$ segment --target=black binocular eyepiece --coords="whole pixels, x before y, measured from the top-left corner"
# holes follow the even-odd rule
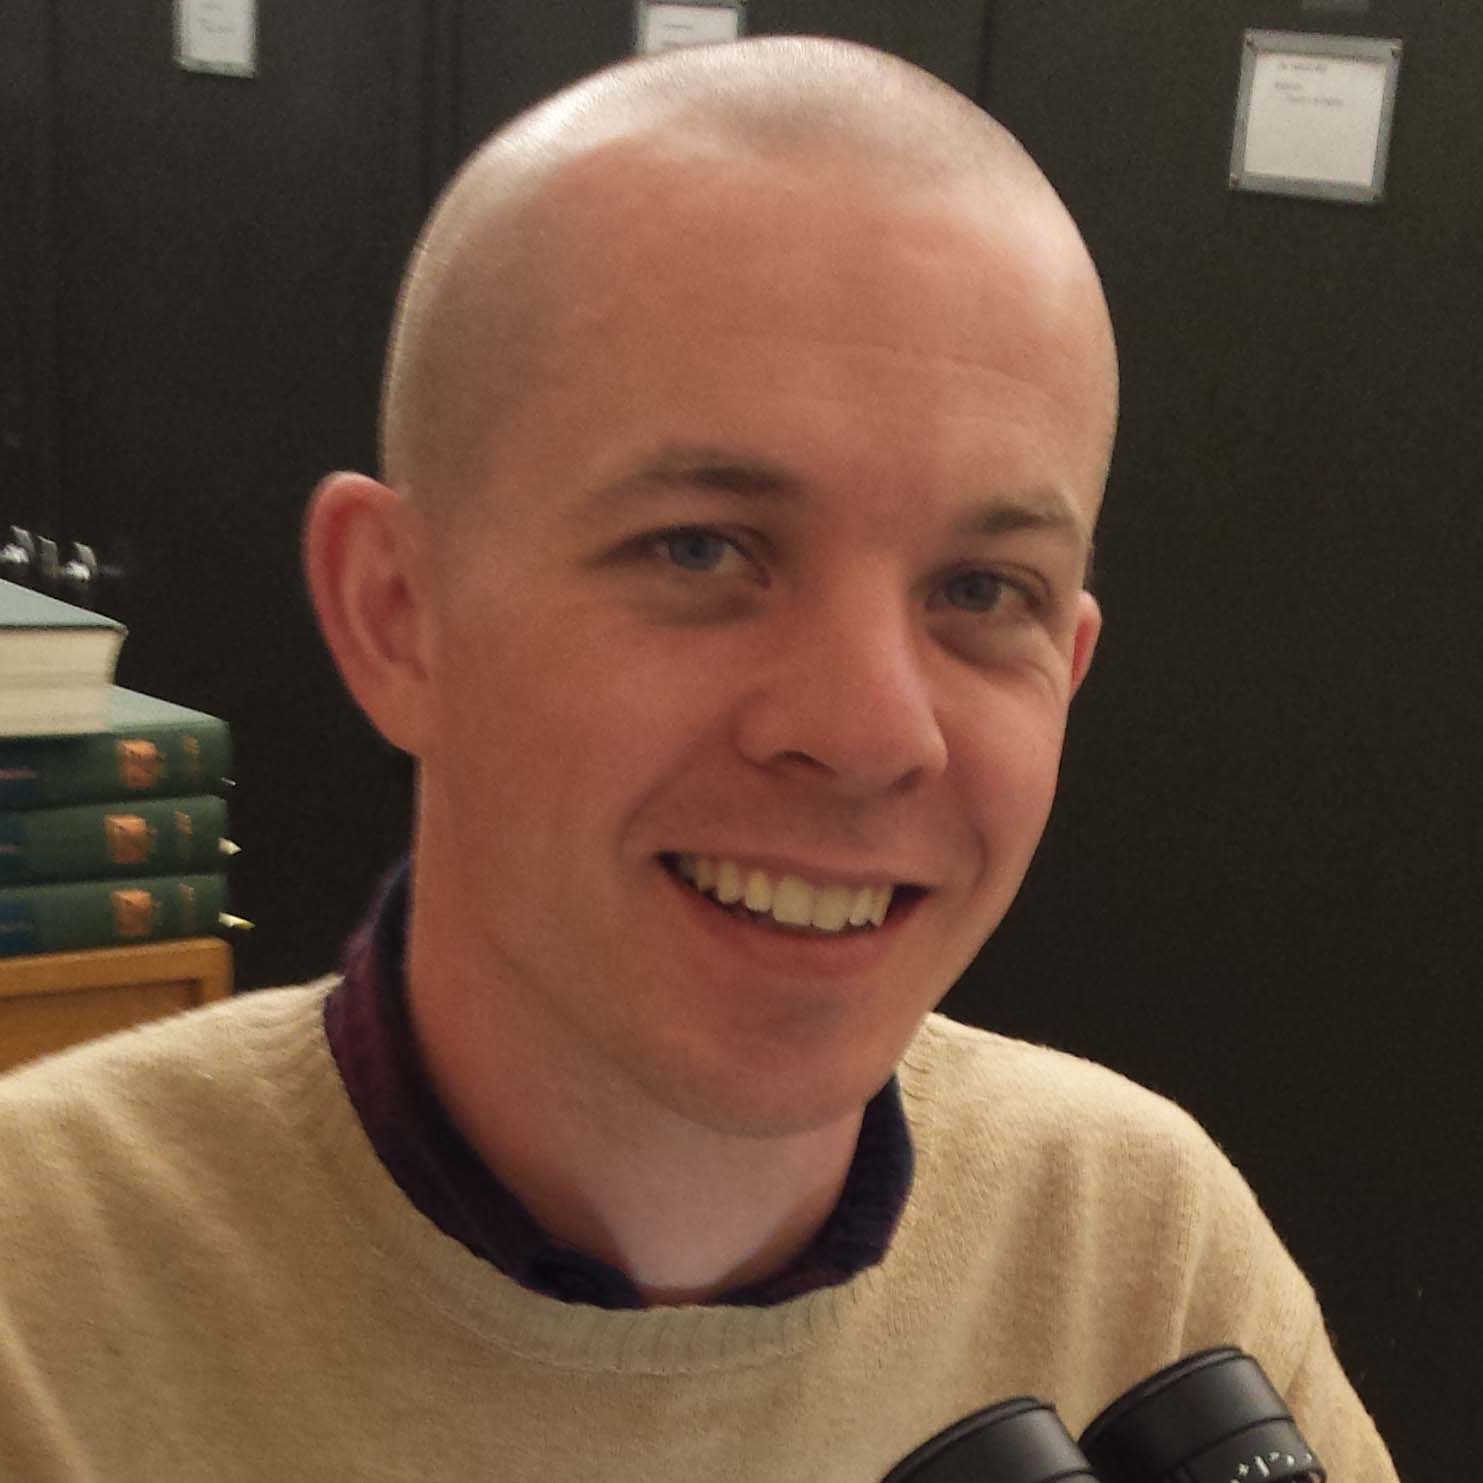
[[[1049,1404],[1030,1397],[1013,1398],[978,1411],[938,1433],[896,1465],[882,1483],[1325,1483],[1326,1473],[1301,1435],[1285,1403],[1252,1357],[1230,1346],[1193,1354],[1164,1368],[1111,1403],[1088,1426],[1077,1444]]]

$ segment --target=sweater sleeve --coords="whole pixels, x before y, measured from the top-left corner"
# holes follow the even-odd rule
[[[1395,1467],[1374,1423],[1340,1365],[1326,1329],[1316,1294],[1266,1217],[1248,1183],[1213,1143],[1200,1133],[1196,1153],[1201,1165],[1191,1227],[1191,1292],[1185,1316],[1185,1352],[1223,1342],[1234,1342],[1254,1355],[1289,1406],[1302,1433],[1324,1465],[1331,1483],[1398,1483]]]
[[[1333,1483],[1397,1483],[1397,1472],[1374,1423],[1351,1386],[1336,1357],[1321,1316],[1316,1316],[1309,1342],[1296,1371],[1283,1388],[1284,1396]]]

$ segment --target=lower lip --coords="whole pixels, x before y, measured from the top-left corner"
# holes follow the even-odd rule
[[[709,897],[683,882],[661,864],[658,868],[694,922],[715,939],[762,971],[785,977],[822,979],[849,978],[878,966],[891,951],[900,932],[920,903],[920,897],[894,904],[884,923],[877,928],[847,929],[836,934],[769,927],[738,916]]]

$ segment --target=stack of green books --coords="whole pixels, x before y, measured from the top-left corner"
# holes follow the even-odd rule
[[[220,718],[111,685],[102,729],[82,734],[8,736],[0,726],[0,957],[119,945],[218,933],[228,924],[225,861],[237,848],[226,839],[227,813],[224,797],[230,763],[230,729]]]

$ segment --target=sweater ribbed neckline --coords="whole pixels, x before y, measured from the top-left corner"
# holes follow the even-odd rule
[[[339,980],[331,976],[299,989],[259,991],[242,1004],[252,1017],[262,1096],[286,1118],[285,1136],[311,1155],[330,1218],[344,1221],[360,1260],[390,1265],[390,1283],[443,1314],[448,1322],[525,1359],[571,1370],[658,1375],[696,1373],[762,1364],[828,1339],[855,1310],[881,1300],[894,1264],[904,1259],[916,1238],[921,1198],[934,1184],[930,1044],[941,1033],[930,1017],[903,1057],[898,1074],[917,1159],[914,1186],[884,1261],[846,1282],[768,1307],[686,1305],[615,1311],[551,1298],[524,1288],[442,1232],[409,1201],[377,1158],[345,1092],[322,1028],[322,1001]]]

